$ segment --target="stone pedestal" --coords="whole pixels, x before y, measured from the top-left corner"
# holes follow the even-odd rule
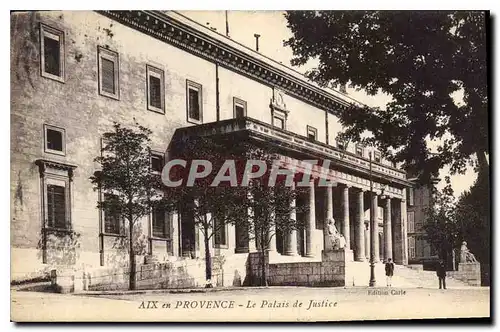
[[[322,250],[322,261],[324,262],[328,261],[329,262],[349,262],[353,261],[353,251],[349,249],[342,249],[326,251]]]
[[[55,292],[62,293],[71,293],[75,291],[75,270],[68,268],[59,268],[51,271],[51,283],[55,289]],[[80,290],[79,287],[78,287],[77,291]]]

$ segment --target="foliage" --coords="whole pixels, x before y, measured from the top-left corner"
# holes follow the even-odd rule
[[[174,210],[189,214],[193,221],[195,231],[200,230],[204,238],[205,258],[205,271],[207,283],[207,287],[212,287],[211,281],[212,277],[212,266],[210,250],[212,237],[228,225],[233,224],[247,212],[240,203],[243,199],[244,193],[239,187],[232,187],[224,183],[217,186],[211,186],[213,179],[226,160],[236,160],[240,157],[237,151],[229,151],[226,142],[210,138],[201,137],[190,137],[182,142],[177,142],[178,146],[173,148],[177,159],[189,161],[182,171],[173,169],[171,178],[183,179],[183,184],[177,187],[164,187],[164,197],[160,203],[169,210]],[[212,172],[208,176],[196,180],[192,186],[187,185],[188,174],[193,160],[206,160],[212,164]]]
[[[460,246],[461,241],[463,239],[459,225],[456,219],[456,204],[453,191],[451,187],[450,178],[446,177],[446,185],[441,193],[440,191],[434,190],[433,201],[434,204],[425,211],[427,218],[426,223],[424,223],[424,229],[427,235],[427,239],[438,253],[440,258],[445,259],[452,250]]]
[[[121,220],[127,221],[126,228],[128,229],[130,273],[129,288],[135,290],[135,278],[136,264],[135,259],[138,235],[136,234],[141,225],[136,225],[137,221],[149,214],[153,202],[159,199],[158,189],[160,185],[160,178],[151,172],[150,165],[150,152],[149,147],[151,131],[136,123],[136,128],[126,128],[117,123],[113,125],[114,131],[103,134],[103,146],[100,155],[93,160],[101,165],[101,170],[97,172],[90,178],[95,190],[99,190],[104,194],[110,194],[106,200],[98,201],[97,207],[108,214],[116,216]]]
[[[256,242],[257,249],[260,254],[261,270],[261,286],[268,286],[266,271],[265,252],[270,247],[271,241],[276,241],[277,233],[286,234],[293,230],[300,230],[303,226],[295,216],[291,215],[307,211],[307,207],[304,206],[292,205],[291,202],[297,199],[304,192],[304,188],[286,186],[285,176],[277,177],[276,186],[269,186],[268,183],[270,172],[261,177],[256,179],[252,179],[249,185],[247,198],[243,204],[248,211],[248,218],[239,221],[244,223],[238,226],[248,229],[248,239]],[[246,155],[248,159],[264,161],[270,170],[274,161],[279,157],[269,148],[265,149],[253,146],[254,147],[248,147]]]
[[[490,265],[491,233],[490,222],[490,195],[489,178],[487,172],[480,172],[474,185],[467,191],[461,194],[458,200],[455,214],[458,221],[463,229],[464,238],[467,242],[469,248],[476,258],[481,264]]]
[[[439,253],[442,258],[452,250],[456,250],[460,248],[462,241],[466,241],[469,249],[475,254],[477,260],[482,264],[489,267],[490,261],[490,227],[489,178],[487,172],[480,172],[474,185],[467,191],[461,194],[458,200],[454,199],[449,180],[449,178],[446,178],[447,184],[442,192],[436,192],[434,196],[435,200],[434,208],[428,209],[426,212],[428,216],[427,222],[424,227],[429,241]]]
[[[307,72],[308,78],[322,85],[342,86],[348,83],[351,87],[373,95],[382,92],[393,98],[383,109],[354,106],[338,115],[345,130],[340,136],[376,146],[392,161],[403,162],[404,167],[423,171],[420,178],[425,182],[444,165],[450,165],[452,172],[464,172],[467,163],[473,163],[475,154],[479,165],[485,165],[488,151],[487,49],[486,18],[485,12],[459,11],[454,12],[408,11],[288,11],[285,15],[293,35],[284,44],[292,48],[294,55],[292,65],[305,65],[311,58],[320,62],[317,67]],[[429,138],[438,142],[437,153],[432,153],[426,142]],[[463,93],[463,101],[457,104],[452,96]],[[366,130],[374,135],[362,140],[361,135]]]

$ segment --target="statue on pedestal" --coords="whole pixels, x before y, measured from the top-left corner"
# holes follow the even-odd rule
[[[469,250],[467,247],[467,242],[465,241],[463,241],[461,246],[460,253],[460,263],[472,263],[477,262],[476,258],[475,257]]]
[[[346,241],[344,237],[337,229],[335,225],[335,221],[332,217],[327,220],[327,224],[328,238],[330,239],[331,249],[335,250],[344,249],[346,245]]]

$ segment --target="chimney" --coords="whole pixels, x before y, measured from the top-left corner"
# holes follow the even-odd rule
[[[254,34],[254,35],[256,42],[256,51],[259,52],[259,39],[260,35],[258,34]]]

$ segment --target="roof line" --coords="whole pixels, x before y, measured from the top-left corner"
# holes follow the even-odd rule
[[[369,107],[369,106],[335,89],[328,87],[323,87],[311,80],[306,76],[302,73],[297,70],[278,61],[262,53],[256,51],[250,47],[215,30],[213,30],[194,20],[180,13],[179,11],[172,10],[168,12],[174,13],[195,24],[201,27],[226,39],[242,47],[256,55],[262,56],[263,57],[277,65],[286,68],[286,69],[294,72],[299,75],[308,83],[315,85],[319,88],[328,93],[340,94],[341,98],[347,98],[356,103],[358,103],[364,106]]]

